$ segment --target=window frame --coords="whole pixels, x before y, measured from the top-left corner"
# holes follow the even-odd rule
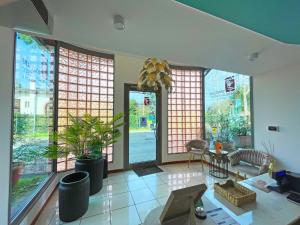
[[[247,75],[243,75],[245,76],[249,76],[249,80],[250,96],[250,111],[251,117],[250,115],[251,129],[251,148],[255,147],[254,146],[255,139],[254,124],[254,109],[253,86],[253,76]],[[203,123],[204,121],[204,129],[203,127],[204,136],[205,140],[207,138],[206,136],[205,119],[205,78],[209,73],[212,69],[205,69],[203,75],[203,98],[204,106],[203,104],[204,109],[203,112],[204,116],[203,119],[204,117]],[[242,75],[244,74],[239,74]]]
[[[202,120],[201,124],[202,124],[201,134],[201,138],[205,138],[205,125],[205,106],[204,93],[205,89],[204,84],[204,79],[206,72],[208,69],[201,67],[190,66],[174,65],[170,65],[170,69],[181,70],[200,70],[201,72],[201,86],[202,84],[201,91],[202,91],[201,95],[201,99],[200,103],[202,106],[202,111],[201,116]],[[169,115],[168,117],[169,109],[169,94],[167,94],[167,118],[168,116],[167,123],[167,155],[172,155],[185,154],[188,152],[169,152]]]
[[[14,31],[14,43],[13,48],[14,46],[13,61],[13,72],[12,76],[13,78],[11,100],[12,104],[11,111],[11,121],[10,144],[10,166],[9,170],[10,172],[9,177],[9,181],[8,212],[8,223],[11,225],[15,225],[20,224],[25,217],[44,193],[48,186],[52,183],[56,176],[56,171],[55,160],[51,160],[52,162],[52,170],[47,179],[42,183],[38,189],[34,191],[34,193],[31,198],[14,217],[11,217],[12,197],[12,174],[13,146],[14,124],[14,116],[15,94],[15,83],[16,61],[16,50],[17,42],[16,44],[17,35],[18,31]],[[55,51],[54,64],[54,77],[53,84],[54,88],[53,93],[53,131],[55,131],[55,105],[56,107],[55,98],[56,94],[55,89],[56,85],[55,81],[56,77],[56,57],[57,47],[54,41],[51,41],[47,39],[41,38],[39,36],[31,35],[48,45],[53,46]],[[27,34],[26,32],[20,31],[20,33]]]
[[[114,61],[113,66],[113,95],[112,93],[113,101],[113,117],[115,114],[115,58],[114,54],[103,53],[86,49],[79,47],[63,42],[55,40],[48,39],[41,36],[37,34],[32,34],[28,32],[15,30],[14,34],[13,55],[13,70],[12,78],[13,76],[11,99],[12,104],[10,117],[11,121],[10,144],[10,157],[9,172],[10,170],[9,179],[8,213],[8,225],[17,225],[21,223],[38,201],[45,192],[49,186],[55,179],[59,173],[68,171],[74,169],[70,169],[62,171],[57,172],[57,160],[55,159],[52,160],[52,170],[47,179],[40,186],[22,208],[15,216],[11,218],[11,214],[12,186],[12,170],[13,148],[14,121],[15,90],[15,82],[16,60],[16,40],[18,32],[25,34],[30,35],[42,42],[48,45],[53,46],[55,51],[54,62],[54,69],[53,92],[53,130],[55,133],[58,129],[58,93],[59,71],[59,47],[64,47],[71,48],[82,53],[86,54],[90,54],[95,56],[107,58],[111,57]],[[108,163],[114,163],[114,144],[112,147],[112,161]]]

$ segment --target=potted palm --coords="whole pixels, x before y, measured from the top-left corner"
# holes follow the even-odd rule
[[[101,154],[103,152],[103,148],[105,148],[115,143],[121,136],[121,131],[118,129],[124,124],[123,122],[119,122],[123,115],[122,113],[119,113],[110,121],[106,123],[98,119],[94,122],[93,127],[93,135],[91,141],[91,143],[99,149],[100,149]],[[104,166],[103,177],[105,178],[107,177],[108,165],[108,157],[107,150],[105,155],[104,162]]]
[[[65,157],[71,154],[75,156],[76,160],[75,165],[75,171],[85,171],[89,173],[90,181],[90,196],[96,193],[102,188],[103,180],[103,172],[104,160],[102,156],[102,149],[116,142],[121,135],[119,128],[124,124],[120,121],[124,114],[118,113],[110,122],[104,122],[97,118],[87,114],[82,118],[70,116],[71,124],[66,129],[61,132],[54,133],[53,138],[53,142],[50,146],[46,147],[46,156],[55,159]]]

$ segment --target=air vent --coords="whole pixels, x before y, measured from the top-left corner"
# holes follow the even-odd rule
[[[48,11],[45,5],[42,0],[31,0],[38,12],[41,17],[46,24],[48,25]]]

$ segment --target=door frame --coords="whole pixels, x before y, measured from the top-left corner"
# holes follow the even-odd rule
[[[129,161],[129,92],[132,91],[139,91],[136,84],[125,83],[124,86],[124,121],[125,123],[123,127],[124,147],[124,168],[127,169],[156,165],[157,165],[161,164],[162,154],[162,128],[161,126],[162,122],[161,118],[162,110],[161,104],[162,106],[162,97],[161,90],[160,88],[157,92],[150,90],[144,91],[147,92],[151,92],[156,93],[156,119],[158,123],[158,125],[156,131],[156,160],[154,161],[148,161],[134,164],[130,164]]]

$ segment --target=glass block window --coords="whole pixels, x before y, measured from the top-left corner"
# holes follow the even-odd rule
[[[181,153],[186,152],[185,144],[189,141],[194,139],[198,139],[203,137],[203,99],[202,80],[203,70],[200,68],[172,67],[172,77],[174,81],[174,87],[172,93],[168,94],[168,154]]]
[[[83,49],[65,46],[59,47],[58,90],[58,131],[62,130],[69,125],[68,114],[78,117],[81,117],[88,113],[94,116],[99,117],[105,122],[112,119],[113,115],[113,99],[114,77],[114,60],[112,55],[104,55],[87,51]],[[57,170],[60,171],[70,169],[74,167],[74,157],[68,155],[68,158],[58,159],[57,164]],[[103,152],[108,154],[108,160],[110,163],[113,159],[113,146],[110,146]]]

